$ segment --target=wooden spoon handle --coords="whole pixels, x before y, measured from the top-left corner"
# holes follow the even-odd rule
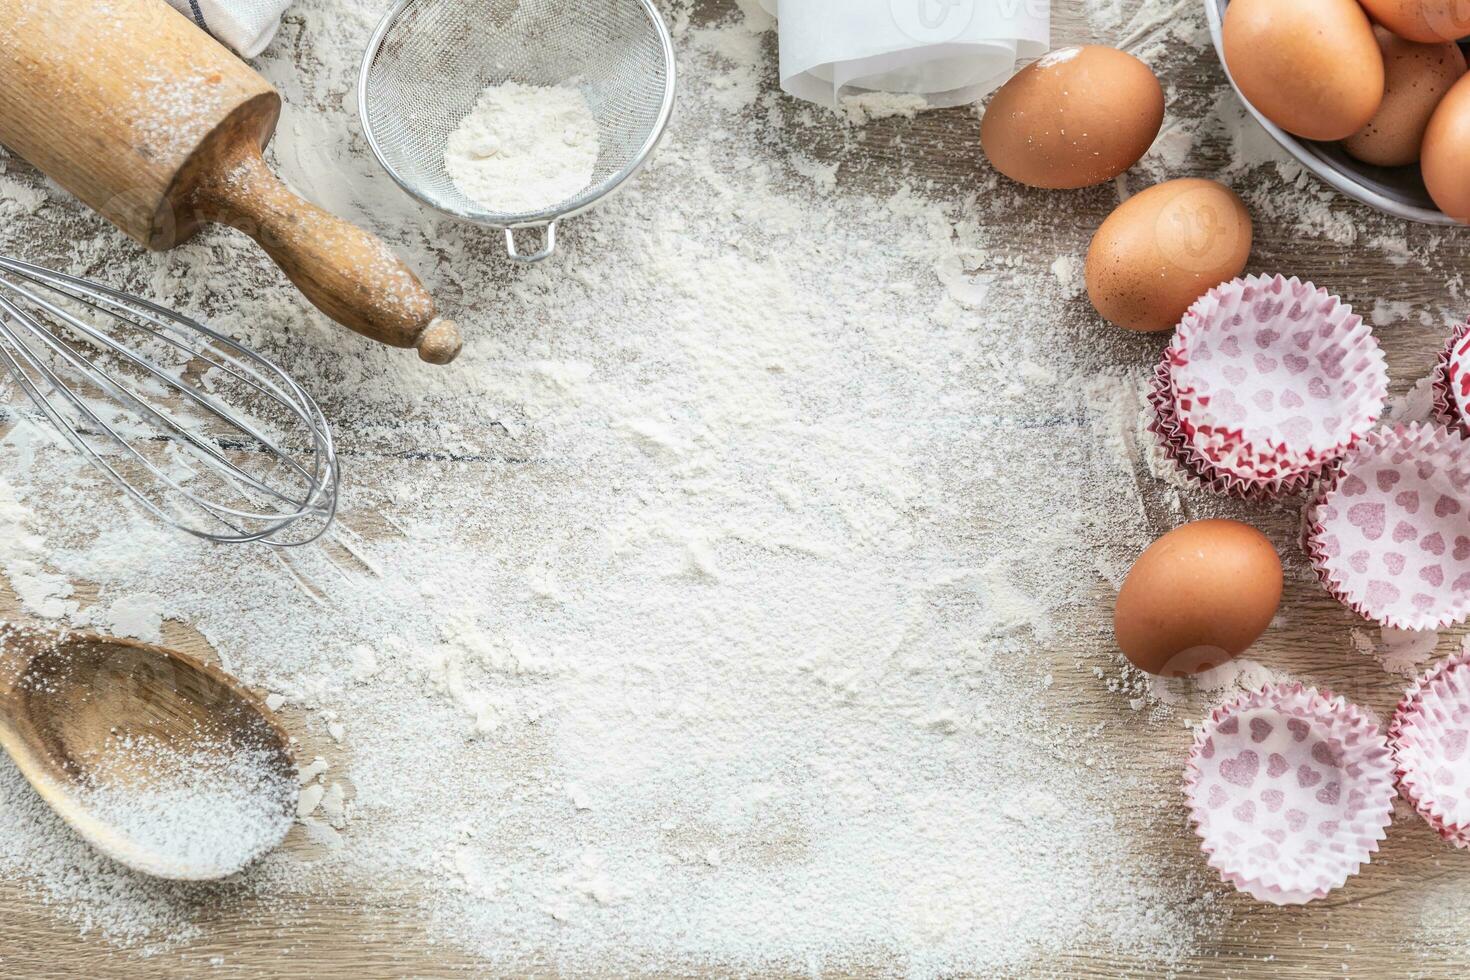
[[[255,143],[247,141],[222,160],[195,187],[192,202],[199,216],[231,226],[254,238],[313,305],[338,322],[371,339],[399,348],[416,348],[424,361],[443,365],[455,359],[462,343],[454,322],[437,317],[434,302],[417,277],[376,237],[296,196],[268,167]]]

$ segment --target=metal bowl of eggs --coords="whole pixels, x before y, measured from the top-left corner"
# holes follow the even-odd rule
[[[1377,166],[1359,161],[1348,155],[1339,143],[1301,139],[1288,133],[1269,119],[1246,98],[1225,62],[1222,24],[1229,0],[1204,0],[1213,44],[1233,88],[1247,110],[1277,143],[1306,169],[1343,194],[1386,213],[1406,220],[1435,225],[1452,225],[1457,223],[1437,207],[1427,191],[1419,166],[1413,164],[1395,167]]]

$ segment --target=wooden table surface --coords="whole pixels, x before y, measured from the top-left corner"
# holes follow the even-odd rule
[[[118,950],[94,936],[86,936],[26,891],[21,881],[0,881],[0,975],[102,977],[295,975],[325,977],[458,975],[486,971],[486,965],[430,940],[412,912],[412,883],[302,897],[299,910],[283,921],[243,900],[202,902],[200,939],[152,956]],[[1404,975],[1451,976],[1470,973],[1470,917],[1454,913],[1470,884],[1470,857],[1443,844],[1412,814],[1400,813],[1380,856],[1342,891],[1306,908],[1274,909],[1231,894],[1222,899],[1229,916],[1218,941],[1183,963],[1179,972],[1204,976],[1274,975],[1312,977]],[[1326,197],[1318,184],[1270,166],[1240,174],[1233,181],[1253,205],[1257,238],[1251,269],[1287,271],[1333,287],[1362,309],[1382,297],[1428,312],[1429,326],[1412,317],[1378,329],[1398,395],[1429,371],[1451,322],[1468,314],[1455,277],[1470,264],[1470,234],[1400,227],[1342,199],[1331,199],[1326,217],[1275,205],[1295,192],[1305,201]],[[1079,660],[1097,661],[1111,652],[1111,593],[1100,587],[1076,612],[1067,644],[1036,653],[1053,661],[1056,680],[1045,708],[1085,729],[1102,720],[1099,749],[1123,761],[1122,777],[1150,789],[1122,832],[1158,851],[1197,855],[1177,794],[1179,768],[1189,735],[1177,721],[1164,733],[1146,710],[1131,713],[1125,697],[1107,696]],[[1288,555],[1288,589],[1280,622],[1249,656],[1330,688],[1382,713],[1390,711],[1406,683],[1353,649],[1352,631],[1365,625],[1330,599],[1310,577],[1292,545],[1296,508],[1241,508],[1197,494],[1180,495],[1141,472],[1151,520],[1161,532],[1187,518],[1220,514],[1242,516],[1268,531]],[[1204,26],[1195,0],[1177,4],[1121,0],[1116,19],[1097,14],[1109,5],[1093,0],[1091,18],[1072,0],[1055,0],[1054,41],[1118,43],[1147,57],[1164,78],[1171,122],[1230,114],[1231,101],[1212,53],[1197,46]],[[930,180],[930,193],[963,195],[972,187],[977,163],[975,114],[962,109],[870,123],[858,137],[833,117],[804,130],[812,156],[841,161],[840,185],[862,188],[890,184],[902,163],[908,180]],[[1069,195],[1067,214],[1059,220],[1053,194],[1026,192],[1019,208],[994,215],[1016,226],[1017,240],[1040,244],[1038,255],[1082,254],[1091,231],[1118,201],[1117,189],[1108,185]],[[1152,965],[1117,949],[1039,961],[1034,972],[1086,976],[1143,975]],[[1219,175],[1232,165],[1231,126],[1204,124],[1176,175]],[[1094,329],[1095,317],[1082,296],[1059,312],[1079,329]],[[1158,339],[1142,338],[1124,354],[1135,366],[1155,355]],[[169,637],[194,652],[209,653],[202,640],[174,627]],[[699,3],[696,19],[731,13],[729,0]],[[1377,239],[1406,236],[1410,259]],[[857,973],[881,974],[881,964],[850,964]],[[1443,636],[1441,654],[1457,646],[1459,635]],[[511,277],[515,271],[501,265],[492,274]],[[1197,857],[1184,863],[1210,874]],[[675,962],[669,973],[695,972]],[[527,963],[527,973],[551,972]]]

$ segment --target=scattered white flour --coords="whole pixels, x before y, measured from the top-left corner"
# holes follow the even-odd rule
[[[465,354],[450,368],[431,368],[327,324],[240,235],[215,228],[168,254],[145,253],[61,193],[0,223],[0,250],[129,286],[264,348],[305,385],[336,424],[344,475],[341,521],[321,544],[290,552],[204,547],[117,505],[83,464],[25,425],[3,434],[0,565],[30,617],[72,619],[132,595],[155,597],[169,629],[197,629],[233,671],[282,705],[305,759],[301,828],[224,892],[162,886],[124,873],[77,842],[9,767],[0,763],[0,876],[36,896],[37,913],[186,964],[240,920],[284,946],[309,942],[312,902],[403,885],[402,907],[403,971],[437,975],[451,945],[493,973],[866,972],[909,976],[1191,972],[1199,951],[1278,931],[1266,909],[1241,917],[1185,830],[1177,769],[1190,740],[1179,719],[1218,695],[1194,689],[1187,706],[1160,705],[1142,674],[1120,666],[1099,617],[1134,557],[1164,529],[1200,516],[1257,521],[1281,549],[1295,595],[1307,586],[1292,506],[1250,508],[1169,483],[1151,471],[1140,393],[1164,340],[1104,328],[1052,263],[1082,253],[1113,189],[1043,198],[981,165],[968,113],[858,128],[776,91],[773,37],[737,14],[713,20],[684,0],[664,0],[681,58],[681,111],[650,169],[604,206],[566,225],[559,255],[532,270],[509,265],[492,235],[422,210],[394,190],[365,149],[350,103],[357,58],[382,10],[377,0],[298,0],[261,68],[288,100],[273,158],[307,196],[390,237],[466,331]],[[1253,208],[1265,254],[1373,306],[1342,274],[1344,226],[1361,229],[1355,248],[1407,253],[1401,297],[1438,310],[1465,249],[1439,229],[1409,231],[1315,190],[1229,127],[1222,74],[1203,75],[1199,5],[1092,0],[1066,24],[1093,15],[1163,74],[1191,78],[1170,114],[1194,122],[1190,172],[1229,179]],[[1351,652],[1346,617],[1334,645],[1260,668],[1362,693],[1382,711],[1400,682]],[[1427,922],[1402,935],[1403,950],[1466,941],[1454,921]],[[1311,943],[1338,949],[1360,938],[1347,915],[1314,919]],[[7,971],[40,973],[48,950],[5,950]],[[1417,340],[1427,374],[1441,331],[1411,323],[1398,328]],[[1156,155],[1136,167],[1136,187],[1166,176]],[[49,191],[30,169],[10,160],[9,179]],[[793,146],[822,162],[805,177],[792,163]],[[958,155],[977,164],[958,175],[935,163]],[[1263,677],[1238,661],[1235,688]]]
[[[870,121],[897,117],[911,119],[929,107],[929,101],[925,96],[905,93],[869,92],[846,94],[840,100],[840,112],[852,125],[862,126]]]
[[[25,214],[35,214],[50,199],[44,189],[9,178],[0,177],[0,215]]]
[[[839,164],[835,162],[822,162],[798,153],[793,153],[791,161],[792,169],[797,173],[811,180],[818,193],[825,195],[833,192],[837,184],[837,172]]]
[[[48,549],[44,535],[27,528],[28,512],[16,497],[16,492],[5,478],[0,477],[0,525],[11,530],[0,538],[0,568],[26,614],[45,619],[61,619],[77,613],[79,606],[73,598],[76,589],[66,578],[47,569],[43,562]],[[30,432],[31,437],[46,442],[52,441],[48,432]]]
[[[1148,152],[1150,156],[1157,158],[1165,169],[1171,172],[1178,172],[1186,168],[1195,143],[1195,134],[1190,124],[1174,119],[1166,119],[1165,123]]]
[[[501,214],[520,214],[546,210],[577,195],[592,182],[600,150],[597,124],[583,91],[574,85],[535,86],[508,81],[485,88],[474,106],[449,136],[445,157],[446,169],[461,192],[487,210]]]
[[[1243,693],[1256,691],[1266,685],[1290,681],[1289,677],[1263,664],[1245,657],[1240,657],[1190,678],[1167,678],[1148,675],[1151,693],[1163,704],[1174,706],[1189,704],[1201,713],[1226,702]],[[1193,701],[1194,694],[1204,694],[1204,701]]]
[[[1069,255],[1059,255],[1050,266],[1050,270],[1064,290],[1065,295],[1069,298],[1079,297],[1085,293],[1086,289],[1084,274],[1085,263],[1073,256]]]
[[[122,94],[131,103],[121,115],[129,120],[140,150],[159,159],[182,162],[209,132],[226,109],[227,87],[219,85],[220,77],[213,66],[199,66],[181,78],[174,72],[144,75],[138,81],[135,88]],[[104,35],[100,37],[87,37],[83,43],[107,44],[110,40]]]
[[[1371,310],[1365,318],[1369,321],[1374,328],[1385,328],[1397,326],[1409,322],[1414,309],[1414,304],[1407,301],[1396,301],[1380,298],[1375,301]]]
[[[1404,676],[1415,676],[1437,651],[1440,635],[1436,630],[1415,631],[1381,627],[1379,641],[1375,643],[1368,629],[1356,628],[1352,631],[1352,642],[1356,649],[1377,659],[1384,670]]]
[[[89,616],[85,617],[86,622],[97,631],[114,636],[129,637],[153,643],[162,642],[163,607],[157,598],[138,594],[118,596],[108,607],[94,607]]]

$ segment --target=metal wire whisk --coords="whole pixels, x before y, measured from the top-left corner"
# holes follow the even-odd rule
[[[233,543],[257,541],[276,546],[304,545],[322,536],[336,513],[339,471],[330,428],[316,404],[292,378],[261,355],[194,320],[137,297],[85,280],[0,256],[0,357],[18,386],[70,444],[137,503],[163,521],[205,540]]]

